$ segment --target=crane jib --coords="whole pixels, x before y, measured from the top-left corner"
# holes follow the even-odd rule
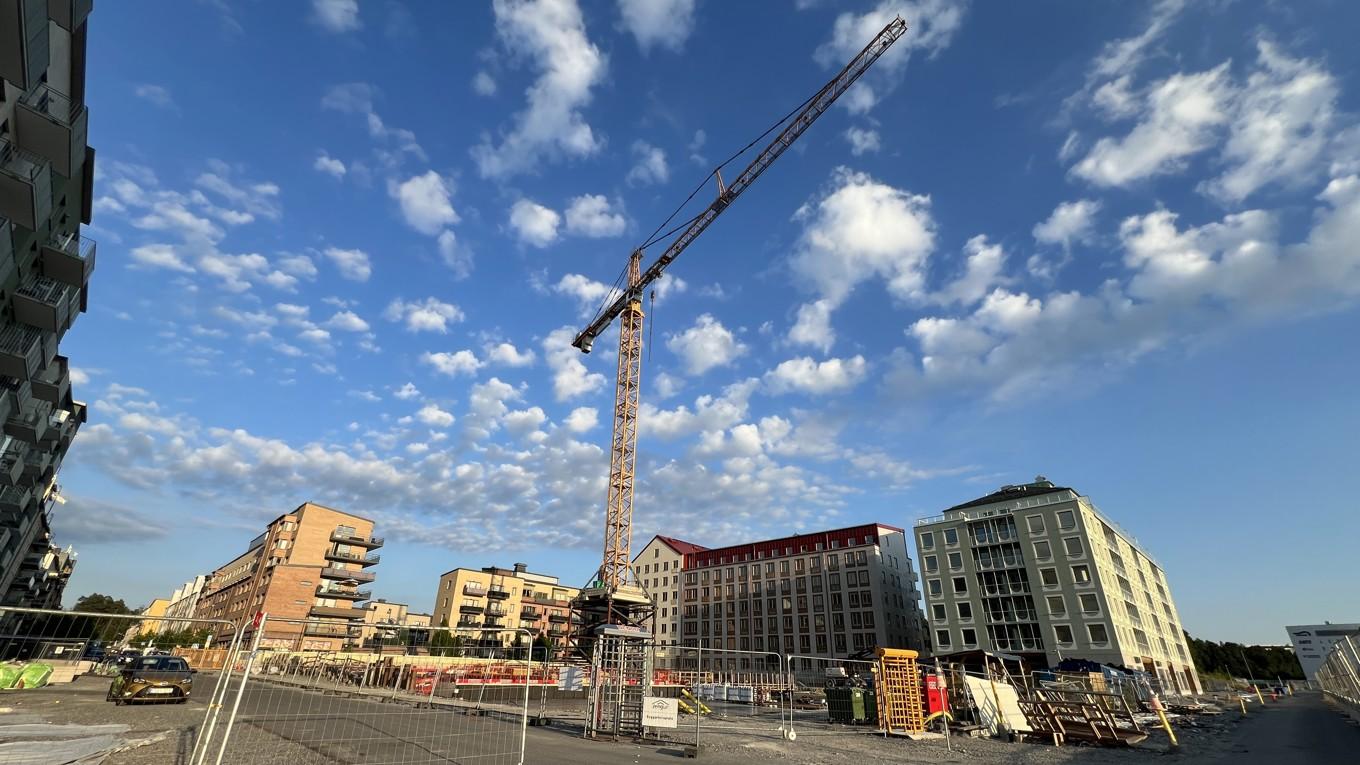
[[[601,312],[571,343],[588,354],[595,339],[628,305],[632,297],[661,276],[664,269],[734,201],[770,164],[787,150],[888,48],[905,34],[908,25],[900,16],[891,22],[854,58],[808,102],[806,106],[731,183],[706,210],[691,223],[641,275],[639,281]]]

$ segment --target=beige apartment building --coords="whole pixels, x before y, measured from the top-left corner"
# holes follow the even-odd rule
[[[168,599],[156,598],[138,614],[144,619],[131,623],[124,633],[124,640],[130,643],[140,636],[146,634],[160,633],[165,623],[164,619],[169,603]]]
[[[336,650],[359,645],[367,611],[359,604],[371,598],[371,591],[360,587],[373,582],[376,575],[369,569],[381,559],[370,551],[383,546],[383,539],[373,536],[372,520],[309,502],[269,523],[263,533],[250,542],[247,552],[215,570],[208,580],[195,613],[200,618],[224,619],[244,626],[244,637],[254,634],[250,623],[258,612],[269,614],[262,645],[297,650]],[[216,637],[216,642],[228,642],[231,633],[223,629]]]
[[[937,655],[979,649],[1020,654],[1038,665],[1053,666],[1065,659],[1081,659],[1149,672],[1170,692],[1195,693],[1202,691],[1164,571],[1134,538],[1106,516],[1087,497],[1038,476],[1033,483],[1006,487],[986,496],[947,509],[943,515],[919,520],[914,529],[932,641]]]
[[[362,643],[366,646],[396,637],[404,629],[418,628],[421,632],[419,639],[423,641],[430,624],[431,614],[410,612],[406,604],[391,602],[384,599],[377,599],[369,602],[364,608],[365,612],[364,625],[362,632]]]
[[[657,535],[645,546],[633,560],[633,569],[641,584],[652,601],[654,608],[652,629],[655,642],[659,645],[675,645],[680,643],[681,589],[680,574],[685,554],[702,551],[707,548],[670,537]]]
[[[560,584],[558,577],[528,572],[526,564],[516,563],[511,570],[493,566],[480,569],[457,568],[440,576],[431,617],[432,627],[446,626],[470,635],[479,630],[485,634],[509,629],[501,635],[505,643],[513,641],[514,629],[527,629],[534,637],[547,636],[555,646],[565,647],[571,630],[570,603],[580,589]]]

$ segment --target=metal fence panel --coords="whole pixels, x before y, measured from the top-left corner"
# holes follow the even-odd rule
[[[877,661],[841,659],[804,655],[790,655],[786,658],[791,687],[788,697],[788,715],[790,728],[798,739],[842,735],[861,735],[878,731],[877,701],[875,691],[878,669]]]
[[[403,627],[395,640],[355,640],[350,627],[344,635],[322,622],[262,617],[260,626],[244,628],[242,649],[232,669],[236,682],[228,692],[221,735],[211,743],[213,763],[287,762],[291,765],[310,763],[387,763],[405,765],[456,762],[519,765],[523,762],[531,687],[552,682],[543,661],[536,662],[527,630]]]

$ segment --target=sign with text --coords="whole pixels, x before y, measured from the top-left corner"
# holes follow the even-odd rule
[[[666,728],[678,728],[678,700],[674,698],[666,698],[649,696],[643,698],[642,715],[642,725],[647,727]]]

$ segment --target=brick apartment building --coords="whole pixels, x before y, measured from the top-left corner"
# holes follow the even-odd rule
[[[512,569],[489,567],[478,569],[457,568],[440,576],[431,617],[432,626],[453,628],[466,635],[477,634],[477,630],[488,636],[502,630],[528,629],[534,637],[548,637],[556,647],[565,647],[571,630],[570,603],[580,589],[560,584],[558,577],[529,572],[525,563],[515,563]],[[501,632],[504,642],[513,640],[513,632]]]
[[[844,658],[879,647],[924,648],[924,623],[904,530],[882,524],[864,525],[685,553],[681,567],[681,644],[710,648],[776,652],[823,658]]]
[[[359,645],[366,610],[359,604],[370,599],[371,591],[359,587],[373,582],[376,576],[369,568],[380,561],[371,551],[383,545],[383,539],[374,537],[372,520],[309,502],[269,523],[263,533],[252,540],[246,552],[215,570],[208,580],[195,612],[198,618],[223,619],[245,625],[245,636],[252,634],[251,621],[257,612],[267,612],[269,619],[262,645],[301,650],[336,650]],[[221,631],[215,639],[219,644],[229,640],[229,632]]]

